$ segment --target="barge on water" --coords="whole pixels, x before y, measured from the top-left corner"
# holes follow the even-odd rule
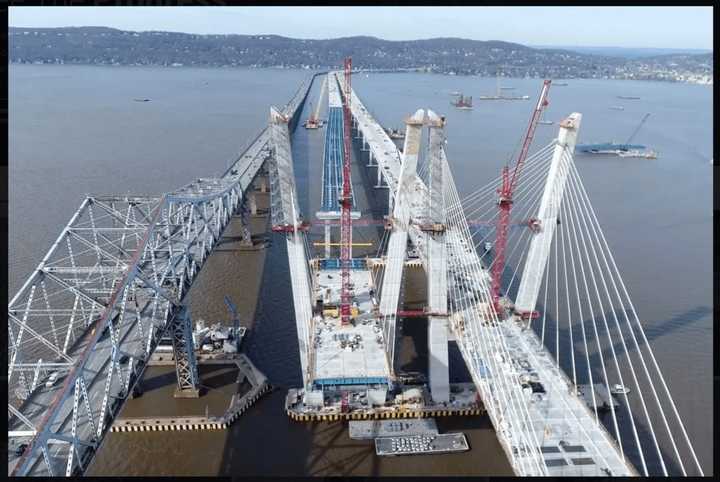
[[[375,439],[376,454],[380,456],[413,455],[422,455],[437,454],[468,451],[469,447],[466,437],[463,433],[451,433],[447,434],[424,435],[389,437],[383,437]]]

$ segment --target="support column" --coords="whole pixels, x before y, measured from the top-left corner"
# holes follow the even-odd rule
[[[257,216],[257,201],[255,195],[251,190],[248,194],[248,201],[251,215],[256,216]]]
[[[394,362],[396,323],[404,264],[407,252],[408,226],[410,219],[410,207],[409,192],[412,187],[413,181],[417,173],[417,164],[425,112],[420,108],[414,115],[406,119],[406,127],[405,148],[403,152],[404,161],[400,170],[395,204],[392,211],[393,225],[388,243],[386,268],[383,276],[379,311],[383,319],[384,338],[387,358],[390,372],[394,374]]]
[[[267,192],[267,177],[263,175],[259,178],[260,186],[260,192],[265,193]]]
[[[530,245],[515,304],[515,312],[522,315],[527,314],[531,315],[535,308],[557,221],[559,211],[575,146],[578,131],[582,116],[578,113],[574,113],[560,123],[560,129],[556,146],[554,151],[539,208],[536,218],[539,222],[539,231],[534,233]]]
[[[198,398],[200,395],[199,378],[192,336],[192,323],[190,317],[189,311],[186,306],[182,306],[179,313],[174,317],[169,328],[172,337],[173,349],[177,379],[177,386],[174,394],[175,398]]]
[[[430,200],[428,218],[434,229],[428,232],[427,238],[428,268],[427,278],[428,308],[431,314],[428,319],[429,382],[431,395],[434,403],[449,402],[448,320],[447,315],[447,252],[445,236],[446,213],[445,209],[443,168],[444,168],[442,147],[444,143],[444,121],[432,111],[428,111],[428,117],[430,130],[429,135],[430,178],[429,182]]]
[[[325,220],[325,259],[329,259],[331,255],[331,227],[329,221]]]

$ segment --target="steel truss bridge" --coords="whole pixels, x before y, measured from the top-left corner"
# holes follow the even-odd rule
[[[403,269],[410,250],[418,254],[427,275],[430,389],[434,400],[448,399],[448,338],[455,339],[510,463],[517,475],[605,475],[702,474],[701,468],[572,158],[582,115],[573,113],[561,124],[557,138],[530,156],[512,208],[519,221],[535,219],[535,229],[513,230],[509,235],[507,268],[503,280],[505,313],[495,313],[490,288],[493,231],[498,178],[461,199],[445,151],[444,118],[422,108],[406,119],[405,145],[401,152],[352,91],[352,124],[369,158],[368,168],[377,170],[378,188],[388,188],[391,224],[377,254],[385,259],[378,277],[381,316],[389,366],[394,371],[396,323],[402,300]],[[270,121],[220,179],[199,179],[178,190],[158,197],[90,196],[85,199],[41,262],[8,305],[8,436],[30,441],[22,456],[8,455],[8,475],[71,475],[84,473],[162,336],[172,336],[179,395],[196,396],[198,378],[185,295],[234,214],[246,215],[253,198],[249,189],[261,171],[270,176],[272,221],[286,239],[304,386],[309,386],[312,364],[312,282],[307,242],[296,194],[290,136],[316,74],[304,82],[284,109],[271,109]],[[334,91],[343,92],[343,77],[334,72],[327,75]],[[50,372],[63,372],[62,382],[50,387],[43,383]],[[615,384],[628,388],[614,403],[608,394]],[[421,156],[423,129],[427,128],[427,156]],[[516,312],[538,313],[527,318],[512,314]]]
[[[36,269],[8,305],[8,436],[29,440],[29,446],[21,456],[9,452],[8,475],[70,475],[83,473],[146,365],[159,340],[166,334],[171,336],[175,355],[179,395],[196,395],[198,376],[193,349],[190,320],[183,299],[201,268],[235,213],[246,217],[248,204],[253,202],[249,188],[268,159],[274,158],[271,126],[264,128],[221,178],[197,180],[173,192],[156,197],[87,196]],[[293,128],[315,76],[306,80],[280,114]],[[50,388],[44,383],[51,372],[63,373],[63,380]]]

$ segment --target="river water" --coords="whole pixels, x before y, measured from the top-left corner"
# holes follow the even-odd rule
[[[9,77],[9,255],[8,294],[11,298],[43,256],[87,193],[156,194],[182,186],[195,178],[218,175],[267,120],[270,104],[284,105],[308,72],[276,69],[176,69],[11,65]],[[706,474],[712,473],[712,210],[712,91],[708,86],[630,81],[570,80],[567,86],[552,87],[545,118],[556,121],[574,110],[583,114],[580,142],[624,140],[647,111],[652,114],[635,140],[660,152],[657,160],[576,157],[576,162],[616,260]],[[239,253],[230,249],[213,254],[190,292],[192,316],[210,320],[227,318],[222,298],[227,293],[239,304],[241,321],[251,329],[245,344],[248,354],[279,390],[262,400],[226,432],[110,433],[90,472],[97,474],[322,474],[385,475],[458,474],[506,474],[509,469],[486,418],[439,420],[440,430],[464,430],[473,450],[464,454],[423,457],[377,458],[371,443],[350,440],[342,424],[300,424],[290,422],[281,409],[286,388],[299,385],[300,375],[284,243],[275,242],[263,253]],[[494,93],[495,79],[417,74],[356,75],[352,82],[367,107],[383,125],[401,127],[403,116],[425,107],[447,116],[448,156],[461,197],[496,177],[513,152],[526,126],[532,101],[480,102],[477,96]],[[323,132],[299,129],[293,135],[293,154],[301,208],[310,218],[319,205]],[[424,328],[407,325],[401,341],[405,369],[424,369]],[[388,192],[367,188],[366,170],[355,165],[353,175],[359,207],[378,216]],[[537,96],[540,82],[531,79],[506,79],[518,95]],[[475,110],[461,112],[448,105],[453,90],[475,97]],[[539,126],[534,146],[545,145],[558,131],[556,126]],[[460,381],[468,377],[456,352],[451,357],[451,378]],[[358,230],[355,241],[378,241],[375,227]],[[619,101],[616,95],[639,96],[640,100]],[[254,231],[263,232],[264,225],[258,220]],[[625,111],[608,109],[621,102]],[[151,102],[134,102],[133,98],[150,98]]]

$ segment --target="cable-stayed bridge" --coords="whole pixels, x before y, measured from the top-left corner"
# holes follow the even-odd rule
[[[262,171],[270,176],[273,231],[286,238],[305,397],[309,400],[330,387],[367,385],[369,398],[384,397],[395,376],[397,322],[406,312],[402,308],[404,269],[410,253],[417,253],[427,276],[428,300],[424,315],[428,318],[429,388],[434,403],[448,402],[448,339],[454,337],[507,457],[517,475],[606,475],[701,474],[702,470],[649,344],[574,162],[573,153],[582,115],[571,113],[561,125],[556,140],[529,155],[513,201],[514,228],[509,232],[500,311],[494,306],[491,288],[499,178],[460,198],[445,149],[444,118],[422,108],[407,117],[404,147],[400,151],[352,90],[347,100],[342,74],[328,73],[329,92],[349,102],[353,128],[369,157],[368,170],[376,169],[378,189],[388,189],[388,225],[378,251],[380,269],[371,276],[369,297],[360,288],[366,263],[352,258],[357,307],[363,322],[377,321],[383,361],[345,379],[320,376],[334,358],[318,347],[321,329],[333,315],[317,310],[319,278],[335,265],[326,247],[325,260],[312,260],[306,237],[308,225],[298,206],[291,149],[291,134],[313,81],[308,79],[284,109],[271,109],[270,122],[220,179],[199,179],[174,192],[155,197],[93,196],[86,198],[40,264],[8,306],[8,435],[33,441],[22,456],[9,455],[9,475],[69,475],[83,473],[163,334],[172,334],[179,395],[195,396],[198,379],[184,296],[233,215],[245,212],[251,195],[248,189]],[[339,184],[337,158],[330,149],[340,149],[341,122],[328,126],[332,146],[325,145],[324,210],[331,213]],[[48,388],[42,381],[55,371],[64,371],[63,382]],[[426,127],[426,156],[421,155]]]

